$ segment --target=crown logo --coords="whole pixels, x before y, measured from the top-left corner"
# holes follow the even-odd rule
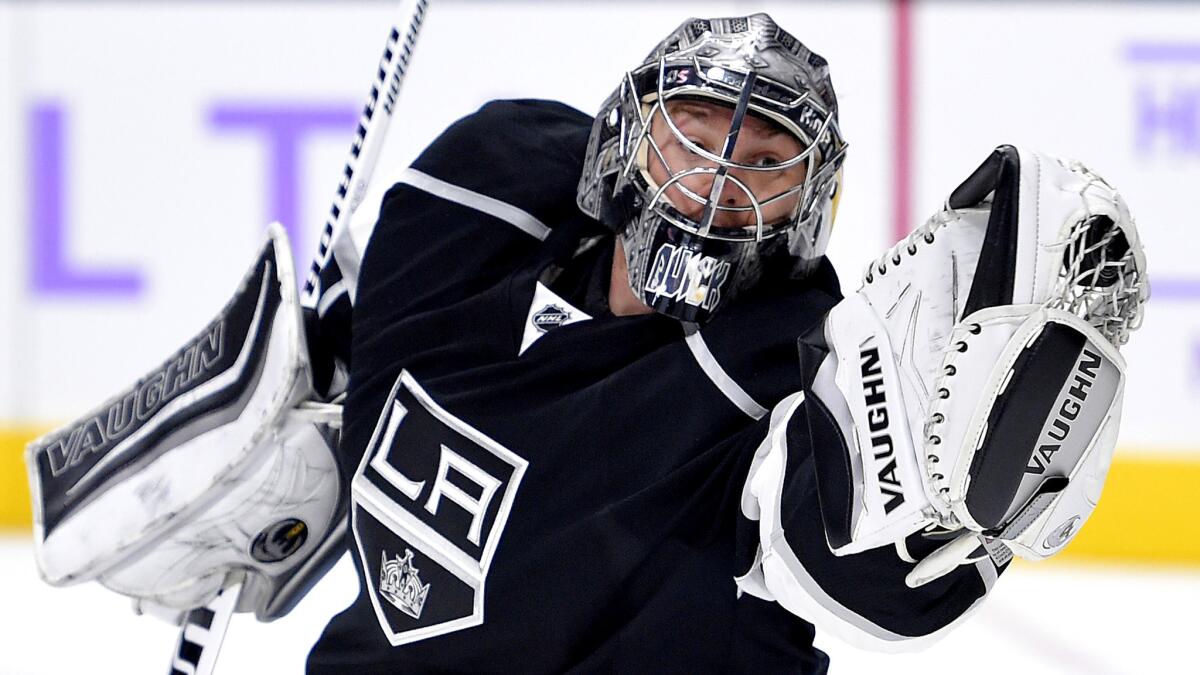
[[[430,587],[429,583],[422,585],[418,569],[412,564],[414,552],[406,548],[404,557],[396,556],[389,561],[385,550],[382,554],[382,564],[379,593],[391,604],[414,619],[419,619]]]

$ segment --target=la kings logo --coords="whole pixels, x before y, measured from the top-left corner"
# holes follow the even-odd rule
[[[380,627],[392,645],[396,646],[482,624],[486,577],[528,462],[444,409],[406,371],[401,374],[391,392],[351,484],[351,527]],[[389,551],[403,551],[404,555],[389,555]]]
[[[902,485],[899,478],[890,428],[883,375],[879,351],[871,338],[860,351],[860,370],[872,453],[878,469],[877,475],[879,488],[884,502],[885,513],[889,514],[905,502]]]

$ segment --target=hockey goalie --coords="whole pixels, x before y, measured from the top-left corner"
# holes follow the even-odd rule
[[[359,598],[330,622],[308,658],[309,672],[826,672],[831,664],[812,642],[818,630],[871,649],[915,649],[950,631],[984,600],[1015,554],[1035,561],[1059,553],[1083,527],[1100,497],[1117,437],[1127,367],[1119,350],[1140,323],[1149,291],[1143,250],[1127,206],[1114,188],[1082,164],[1007,145],[996,148],[946,199],[944,207],[866,267],[859,288],[844,297],[824,250],[832,234],[847,147],[827,63],[763,13],[745,17],[687,20],[624,77],[594,117],[548,100],[495,101],[449,127],[390,188],[370,223],[332,226],[302,302],[282,231],[275,227],[231,301],[194,339],[122,393],[28,448],[39,567],[53,585],[95,580],[172,621],[238,587],[232,606],[267,621],[288,612],[334,558],[349,550],[359,575]],[[378,109],[371,100],[352,156],[367,155]]]

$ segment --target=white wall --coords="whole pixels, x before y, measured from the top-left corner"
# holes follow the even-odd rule
[[[206,321],[232,290],[274,208],[268,166],[272,154],[261,132],[219,126],[217,109],[284,107],[318,125],[296,147],[295,223],[302,268],[310,256],[350,138],[350,122],[363,100],[392,15],[392,3],[0,3],[0,241],[0,371],[0,421],[55,422],[80,412],[149,368]],[[1140,222],[1155,279],[1187,281],[1200,238],[1185,202],[1200,176],[1200,93],[1200,63],[1132,63],[1129,45],[1199,41],[1200,10],[1186,5],[924,3],[914,9],[915,87],[914,225],[1000,142],[1026,143],[1085,160],[1124,191]],[[891,3],[725,2],[493,2],[438,0],[432,9],[392,129],[392,145],[377,175],[379,189],[448,123],[493,97],[554,97],[592,112],[624,72],[686,15],[738,14],[764,9],[831,62],[850,151],[846,172],[846,191],[831,253],[848,288],[856,288],[859,268],[891,241],[893,217],[894,7]],[[1200,404],[1200,315],[1184,284],[1170,282],[1127,351],[1133,367],[1123,445],[1145,448],[1197,448],[1187,417]],[[76,285],[53,291],[33,288],[34,274],[50,275],[31,251],[50,236],[44,204],[62,203],[63,245],[52,251],[73,270],[133,273],[141,282],[137,291],[90,292]],[[1139,146],[1138,90],[1178,102],[1179,120],[1170,132],[1159,127]],[[44,127],[50,105],[60,111],[64,154],[62,163],[28,158],[37,109]],[[54,166],[61,170],[62,198],[31,208],[32,196],[46,190]]]

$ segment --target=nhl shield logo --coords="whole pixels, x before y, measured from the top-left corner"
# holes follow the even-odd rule
[[[533,325],[541,331],[545,332],[561,325],[570,318],[570,313],[560,306],[554,304],[550,304],[545,306],[534,314],[532,320]]]
[[[593,318],[552,291],[539,281],[535,284],[535,288],[525,320],[522,339],[517,355],[522,354],[536,342],[551,331],[566,325],[588,320]]]
[[[379,593],[394,606],[415,619],[419,619],[431,584],[422,585],[418,570],[413,564],[413,551],[406,548],[404,559],[398,555],[392,560],[388,560],[386,551],[383,552],[379,586]]]

